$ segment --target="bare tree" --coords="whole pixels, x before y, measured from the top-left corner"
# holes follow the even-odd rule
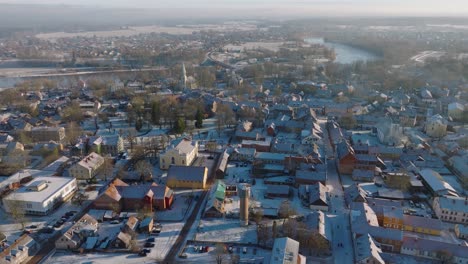
[[[139,160],[135,165],[135,171],[139,173],[141,181],[151,181],[152,179],[152,174],[153,168],[151,164],[148,161],[144,160]]]
[[[26,212],[24,207],[24,203],[16,198],[14,194],[13,194],[11,200],[8,200],[4,201],[9,209],[10,213],[10,214],[15,221],[15,222],[20,224],[21,226],[21,230],[24,230],[28,220],[26,217]]]

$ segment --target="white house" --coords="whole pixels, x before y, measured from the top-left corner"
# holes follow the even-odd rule
[[[87,156],[77,163],[73,165],[69,168],[69,172],[72,177],[79,179],[90,179],[96,176],[99,171],[101,168],[104,162],[104,158],[97,154],[93,152]]]
[[[468,224],[468,197],[461,197],[446,196],[442,197],[435,197],[433,203],[433,208],[436,215],[443,221],[464,224]]]
[[[19,207],[27,214],[40,215],[47,215],[57,206],[63,201],[65,201],[71,197],[77,189],[76,179],[67,177],[56,177],[51,176],[47,177],[37,177],[17,190],[3,198],[4,209],[10,214],[15,209]]]
[[[441,115],[437,114],[429,118],[426,122],[425,127],[425,131],[427,135],[433,138],[439,138],[444,137],[447,133],[447,122]]]
[[[168,169],[171,165],[186,166],[192,165],[191,164],[198,155],[198,143],[187,139],[183,139],[174,147],[169,149],[164,153],[160,155],[160,169]]]

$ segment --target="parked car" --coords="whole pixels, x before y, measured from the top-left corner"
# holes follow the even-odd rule
[[[146,242],[155,242],[155,238],[153,237],[151,237],[147,239]]]
[[[109,223],[114,224],[118,224],[121,222],[118,220],[113,220]]]
[[[143,257],[147,256],[147,253],[146,252],[142,250],[142,251],[139,252],[138,255]]]
[[[34,229],[38,228],[37,227],[36,225],[31,225],[27,228]]]
[[[188,255],[186,253],[182,253],[180,256],[180,258],[186,259],[187,257],[188,259]]]
[[[152,248],[156,245],[153,243],[152,243],[146,242],[144,245],[145,248]]]
[[[147,248],[143,249],[142,251],[148,254],[151,253],[151,249]]]
[[[228,251],[228,252],[232,254],[234,252],[234,248],[231,246],[229,246]]]
[[[244,246],[242,251],[244,255],[245,254],[247,253],[247,248],[245,247]]]

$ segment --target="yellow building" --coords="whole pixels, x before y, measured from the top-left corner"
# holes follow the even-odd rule
[[[160,155],[160,169],[168,169],[171,165],[184,166],[190,166],[198,154],[198,142],[193,142],[190,140],[184,139],[174,147],[169,149],[164,153]]]
[[[408,215],[405,214],[403,217],[403,221],[404,231],[414,232],[431,235],[438,236],[440,236],[442,228],[442,222],[438,219]]]
[[[383,226],[388,228],[399,229],[401,230],[403,227],[403,212],[401,208],[397,208],[394,206],[391,207],[385,206],[381,209],[383,209]]]
[[[208,169],[205,167],[185,166],[181,166],[173,165],[169,167],[167,175],[167,181],[166,186],[170,188],[182,188],[201,189],[205,189],[208,176]]]

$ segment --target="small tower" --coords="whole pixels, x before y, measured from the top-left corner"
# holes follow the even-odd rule
[[[187,81],[187,77],[185,65],[183,62],[182,67],[182,73],[180,83],[180,85],[182,89],[186,89]]]
[[[243,226],[248,226],[249,222],[249,210],[250,190],[250,186],[246,184],[243,184],[239,186],[240,207],[240,225]]]

